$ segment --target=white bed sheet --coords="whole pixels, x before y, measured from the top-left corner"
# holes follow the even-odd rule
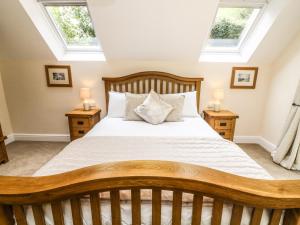
[[[125,121],[120,118],[110,118],[106,117],[93,128],[86,136],[71,143],[61,152],[35,173],[35,176],[42,176],[64,172],[88,166],[106,162],[143,159],[144,160],[166,160],[190,163],[209,167],[231,173],[252,178],[265,179],[273,179],[270,175],[235,144],[221,138],[201,117],[193,118],[184,118],[183,122],[175,122],[165,123],[158,125],[153,125],[140,121]],[[131,225],[131,215],[130,202],[124,200],[121,207],[122,215],[122,225]],[[142,225],[151,225],[151,204],[143,201],[142,206]],[[172,205],[164,203],[162,210],[162,225],[167,225],[171,224],[171,213]],[[209,225],[211,220],[212,203],[209,201],[203,205],[203,218],[202,225]],[[89,206],[89,201],[82,199],[82,205],[84,221],[84,225],[92,225]],[[108,202],[103,202],[102,206],[102,219],[104,225],[111,225],[110,210],[110,206]],[[182,218],[182,225],[188,225],[191,223],[191,204],[183,205]],[[222,225],[229,224],[232,205],[226,204],[223,210]],[[68,202],[63,207],[66,225],[71,225],[71,216]],[[53,220],[50,211],[49,205],[44,205],[45,208],[47,225],[53,225]],[[251,208],[245,208],[242,224],[248,225],[251,212]],[[30,208],[28,208],[28,217],[29,225],[34,225],[33,216]],[[267,224],[269,212],[265,210],[264,214],[262,224]]]
[[[121,118],[114,118],[106,117],[101,120],[98,124],[96,124],[92,130],[86,134],[87,138],[89,136],[141,136],[148,137],[146,136],[164,137],[168,137],[172,136],[177,137],[196,137],[221,138],[217,132],[215,131],[200,117],[186,117],[180,122],[166,122],[158,125],[154,125],[147,123],[143,121],[126,121]]]

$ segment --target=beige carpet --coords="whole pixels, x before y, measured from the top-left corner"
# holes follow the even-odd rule
[[[9,157],[10,161],[8,163],[0,165],[0,175],[15,176],[29,176],[31,175],[63,149],[68,143],[50,142],[15,142],[7,146],[7,150]],[[240,144],[240,147],[251,157],[259,164],[267,170],[274,178],[279,179],[300,179],[300,172],[290,171],[283,168],[272,162],[270,154],[258,145],[254,144]]]

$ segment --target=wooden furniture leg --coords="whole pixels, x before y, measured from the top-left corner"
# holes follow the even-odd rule
[[[286,225],[300,225],[300,209],[290,209],[286,210],[283,224]]]
[[[0,224],[3,225],[13,225],[15,224],[12,211],[12,208],[9,206],[0,205]]]

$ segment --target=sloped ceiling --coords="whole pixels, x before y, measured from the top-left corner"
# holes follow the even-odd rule
[[[51,51],[48,47],[21,5],[18,0],[1,0],[0,5],[0,59],[51,59],[55,58]]]
[[[207,37],[216,12],[218,1],[216,0],[151,0],[108,0],[104,1],[94,0],[89,0],[90,11],[95,23],[97,33],[107,58],[127,59],[174,60],[198,60],[202,44]]]
[[[126,0],[88,0],[89,7],[93,20],[97,36],[99,38],[107,60],[118,60],[122,59],[131,60],[140,60],[197,61],[199,57],[202,46],[207,37],[217,9],[218,0]],[[20,4],[18,0],[1,0],[0,7],[0,59],[53,59],[55,58],[30,19]],[[300,29],[300,0],[284,0],[289,2],[276,21],[269,32],[252,57],[251,61],[258,63],[270,63],[279,55],[281,51],[297,33]]]

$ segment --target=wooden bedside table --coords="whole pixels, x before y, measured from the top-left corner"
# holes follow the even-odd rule
[[[6,151],[6,147],[4,141],[7,137],[3,135],[2,129],[1,127],[1,123],[0,126],[0,164],[3,163],[5,163],[9,161],[8,158],[7,152]]]
[[[65,114],[68,117],[70,134],[71,141],[72,141],[81,137],[85,135],[96,123],[100,121],[100,116],[101,110],[99,109],[93,109],[88,111],[84,111],[81,109],[77,109]]]
[[[215,130],[225,139],[233,141],[234,133],[235,129],[236,119],[240,117],[239,116],[227,110],[222,110],[219,112],[215,112],[211,110],[204,110],[203,112],[205,121]]]

